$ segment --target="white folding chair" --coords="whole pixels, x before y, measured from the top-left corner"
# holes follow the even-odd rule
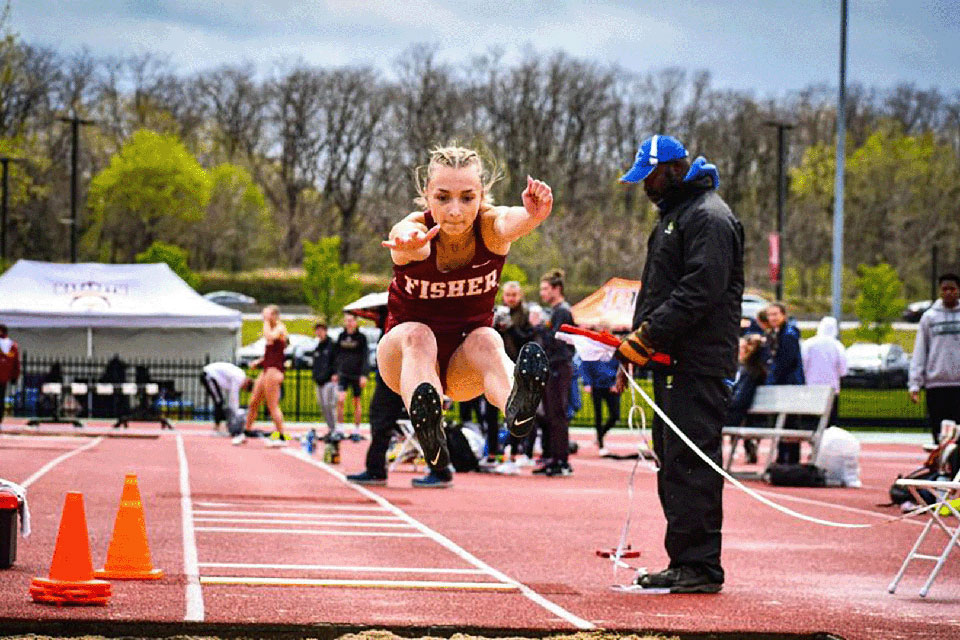
[[[424,456],[416,436],[410,420],[402,419],[396,422],[401,435],[399,443],[392,449],[389,455],[395,456],[388,466],[388,471],[392,472],[398,464],[408,461],[412,462],[415,472],[418,467],[417,461]]]
[[[942,474],[939,480],[898,479],[895,484],[906,488],[919,506],[927,503],[920,495],[920,491],[925,490],[936,496],[936,502],[929,512],[929,518],[888,589],[889,593],[894,593],[910,562],[917,560],[933,561],[935,564],[919,593],[920,597],[925,597],[954,547],[960,548],[960,513],[957,509],[960,503],[960,469],[951,469],[948,461],[957,449],[957,441],[960,436],[957,425],[949,421],[945,421],[941,431],[941,447],[939,459],[939,468]],[[939,529],[948,537],[949,541],[938,555],[921,553],[920,548],[929,533],[935,527]]]

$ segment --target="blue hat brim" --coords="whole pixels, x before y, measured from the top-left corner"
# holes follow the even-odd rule
[[[647,178],[653,171],[656,165],[645,164],[641,162],[637,162],[627,173],[620,178],[620,183],[636,183],[641,182]]]

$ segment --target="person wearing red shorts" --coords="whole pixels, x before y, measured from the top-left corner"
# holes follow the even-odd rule
[[[456,401],[467,401],[482,394],[504,412],[509,432],[521,438],[529,432],[549,374],[547,358],[540,346],[529,342],[519,353],[515,364],[505,353],[502,339],[492,326],[495,302],[502,268],[511,243],[529,233],[551,214],[553,197],[548,184],[528,177],[521,207],[493,206],[491,188],[496,179],[487,174],[476,151],[453,146],[433,150],[423,177],[418,171],[417,204],[423,208],[395,224],[383,246],[390,249],[395,271],[388,293],[388,317],[384,336],[378,347],[378,366],[385,383],[402,397],[431,472],[426,477],[412,481],[415,487],[445,487],[453,483],[443,425],[442,394]]]
[[[274,423],[275,432],[267,442],[267,446],[283,446],[287,439],[284,433],[283,415],[279,405],[281,388],[284,378],[285,350],[288,338],[287,328],[280,319],[279,308],[275,305],[269,305],[262,310],[263,324],[262,335],[265,340],[265,352],[263,357],[251,366],[262,368],[262,372],[256,380],[249,401],[244,432],[234,438],[233,444],[243,444],[245,440],[245,433],[251,431],[261,403],[265,402],[268,411]]]

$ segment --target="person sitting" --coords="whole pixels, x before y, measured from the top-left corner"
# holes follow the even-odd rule
[[[748,418],[747,413],[753,401],[757,387],[765,383],[767,375],[764,359],[764,337],[758,334],[749,334],[739,339],[739,365],[736,375],[731,385],[731,398],[725,422],[727,426],[742,426]],[[744,445],[747,461],[751,463],[757,462],[757,445],[754,439],[745,439]]]

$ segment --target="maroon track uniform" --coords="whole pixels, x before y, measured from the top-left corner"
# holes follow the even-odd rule
[[[284,352],[286,345],[286,340],[282,338],[278,338],[271,343],[266,344],[262,367],[265,371],[270,368],[278,369],[282,373],[284,373]]]
[[[444,385],[450,358],[469,333],[478,327],[491,327],[500,277],[506,256],[492,253],[483,242],[479,218],[474,222],[475,254],[467,265],[442,273],[437,266],[437,236],[431,240],[431,252],[427,259],[394,266],[394,276],[389,286],[388,303],[388,315],[385,333],[403,322],[420,322],[430,327],[436,337],[441,381]],[[428,231],[436,224],[429,211],[424,214]]]

